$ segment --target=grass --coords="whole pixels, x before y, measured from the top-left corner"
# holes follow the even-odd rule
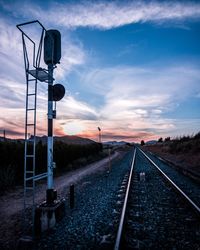
[[[200,174],[200,132],[194,135],[178,137],[172,140],[165,140],[161,143],[157,143],[153,145],[146,145],[145,148],[150,151],[174,163],[175,164],[185,168],[191,169],[196,172]]]
[[[200,132],[192,136],[184,136],[177,138],[173,140],[168,143],[169,151],[171,154],[184,153],[196,153],[200,152]]]

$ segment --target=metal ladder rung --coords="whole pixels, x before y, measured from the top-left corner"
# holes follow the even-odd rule
[[[28,96],[32,96],[37,94],[35,93],[32,93],[28,94]]]
[[[34,177],[34,179],[35,181],[48,177],[48,173],[46,172],[39,174]]]
[[[36,81],[36,79],[34,78],[30,79],[28,79],[28,83],[30,81]],[[28,73],[30,74],[29,71]]]
[[[26,155],[26,157],[34,157],[34,155]]]
[[[26,190],[33,190],[35,188],[31,187],[26,187]]]
[[[34,126],[36,124],[26,124],[26,126]]]
[[[32,111],[36,109],[34,108],[31,108],[27,109],[27,111]]]
[[[26,174],[33,174],[35,172],[33,171],[26,171]]]
[[[26,139],[27,142],[34,142],[34,139]]]

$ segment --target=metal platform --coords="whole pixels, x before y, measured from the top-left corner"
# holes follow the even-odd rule
[[[49,75],[47,70],[42,68],[35,68],[37,69],[28,70],[28,73],[34,77],[35,78],[42,82],[47,82],[49,80],[53,81],[55,79]]]

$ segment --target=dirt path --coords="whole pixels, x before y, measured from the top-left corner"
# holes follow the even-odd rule
[[[99,161],[86,166],[80,169],[75,170],[68,173],[59,177],[55,178],[54,182],[54,186],[56,190],[57,188],[58,193],[62,193],[65,191],[66,187],[73,183],[75,183],[82,178],[87,175],[90,174],[103,167],[108,163],[109,159],[108,157]],[[23,188],[19,188],[13,192],[9,192],[1,197],[0,198],[0,219],[11,216],[21,211],[23,207]],[[46,184],[39,184],[36,188],[36,194],[37,192],[36,200],[36,204],[46,198],[45,197]],[[120,153],[116,152],[111,156],[111,160],[116,159],[119,154]]]
[[[19,222],[21,219],[20,215],[23,209],[23,188],[19,187],[15,190],[4,195],[0,197],[0,222],[1,220],[0,229],[0,249],[10,249],[10,239],[16,238],[16,234],[19,234],[20,227]],[[108,168],[109,156],[99,161],[86,166],[80,169],[75,170],[54,179],[54,185],[58,192],[58,194],[66,195],[70,184],[75,184],[81,179],[87,175],[91,174],[97,171],[102,171]],[[46,184],[39,184],[36,189],[37,196],[36,197],[36,203],[39,203],[45,199],[46,189]],[[121,156],[121,152],[116,152],[110,157],[113,161]]]

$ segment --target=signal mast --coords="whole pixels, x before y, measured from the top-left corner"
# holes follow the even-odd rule
[[[53,72],[54,70],[60,62],[61,56],[61,33],[57,30],[46,30],[44,26],[37,20],[28,22],[17,25],[17,28],[21,31],[22,37],[23,50],[26,79],[26,94],[25,139],[24,162],[24,232],[29,231],[29,226],[30,226],[28,213],[29,213],[28,209],[32,207],[32,221],[33,237],[36,230],[37,232],[37,226],[43,231],[44,228],[48,229],[49,225],[53,225],[56,223],[52,223],[51,218],[42,224],[42,215],[49,216],[49,211],[53,212],[61,206],[59,205],[64,203],[57,201],[57,192],[54,188],[53,181],[53,171],[55,164],[53,161],[53,121],[56,117],[56,110],[52,106],[56,107],[56,102],[61,100],[65,94],[65,89],[63,85],[59,84],[53,84],[54,82]],[[36,175],[36,128],[37,124],[36,120],[37,108],[37,85],[38,81],[43,82],[48,84],[48,106],[47,123],[48,127],[47,136],[47,172],[41,173]],[[40,206],[36,214],[35,193],[35,186],[37,181],[42,179],[47,177],[46,203]],[[35,25],[39,29],[40,35],[39,42],[34,40],[34,36],[30,36],[27,31],[27,27],[31,25]],[[44,61],[47,65],[47,69],[40,67],[42,50],[44,54]],[[38,220],[41,225],[38,226]]]

